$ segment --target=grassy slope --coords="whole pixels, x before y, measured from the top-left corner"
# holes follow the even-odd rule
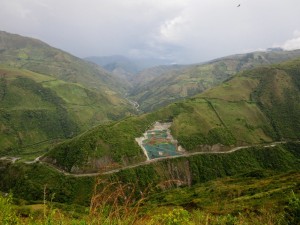
[[[243,70],[257,67],[263,65],[267,65],[280,62],[299,57],[300,51],[267,52],[257,52],[240,55],[235,55],[211,61],[207,63],[196,65],[184,66],[181,68],[176,69],[173,67],[157,68],[160,76],[152,76],[152,70],[145,71],[139,74],[135,79],[136,82],[135,87],[131,92],[131,97],[139,103],[143,111],[151,111],[179,99],[190,97],[203,91],[219,84],[231,77],[236,73]]]
[[[34,151],[35,145],[37,149],[46,147],[37,143],[59,138],[69,138],[97,124],[121,118],[135,111],[126,99],[122,98],[117,90],[117,86],[124,92],[126,88],[120,81],[95,66],[50,46],[37,40],[0,32],[0,110],[0,127],[1,131],[0,140],[0,155],[14,154],[15,155],[25,151],[29,152]]]
[[[300,106],[298,99],[300,93],[297,85],[300,78],[299,70],[300,64],[299,59],[284,64],[251,70],[240,74],[219,86],[188,100],[172,104],[155,112],[136,117],[129,117],[114,124],[101,126],[96,128],[56,147],[47,155],[48,160],[69,171],[78,167],[93,171],[103,169],[107,166],[119,166],[143,160],[143,153],[135,141],[135,137],[139,137],[156,121],[173,121],[171,129],[173,135],[187,151],[211,151],[226,150],[230,146],[249,145],[282,140],[299,139],[300,131],[297,118],[299,118]],[[288,82],[277,81],[278,73],[286,75],[282,78]],[[97,159],[99,163],[93,163],[91,159]],[[219,146],[209,147],[219,143]],[[104,162],[105,157],[109,158]]]
[[[113,95],[108,99],[100,93],[86,88],[79,84],[66,82],[61,80],[54,79],[50,76],[43,75],[26,70],[18,69],[13,69],[5,67],[0,67],[0,85],[2,85],[0,103],[1,101],[0,122],[3,133],[0,137],[0,144],[3,149],[1,154],[9,154],[8,150],[19,150],[27,146],[38,143],[42,141],[60,138],[64,139],[74,135],[98,123],[120,118],[126,115],[123,111],[128,106],[119,102]]]
[[[292,191],[299,196],[299,180],[300,176],[299,172],[293,172],[285,174],[280,174],[266,175],[269,171],[254,171],[256,172],[247,173],[240,176],[219,179],[202,184],[196,185],[190,188],[179,188],[167,191],[150,196],[147,206],[152,216],[166,212],[175,207],[182,207],[190,211],[194,210],[198,210],[202,212],[202,221],[194,224],[205,224],[208,218],[211,222],[218,221],[216,224],[228,224],[230,220],[227,216],[228,222],[217,220],[219,216],[230,215],[241,219],[235,219],[235,224],[265,224],[269,223],[282,224],[285,220],[283,216],[289,201]],[[196,220],[197,216],[192,213],[192,217]]]
[[[44,204],[16,199],[14,207],[3,206],[3,201],[7,198],[0,196],[0,203],[3,209],[0,213],[4,221],[14,221],[16,216],[22,224],[37,224],[51,223],[55,224],[59,223],[68,224],[92,224],[96,223],[107,224],[121,223],[124,224],[170,224],[170,220],[178,224],[196,224],[206,224],[208,220],[212,224],[299,224],[295,221],[292,223],[292,218],[297,218],[299,210],[299,186],[300,172],[279,173],[279,174],[270,171],[254,171],[254,172],[243,174],[239,176],[222,178],[201,184],[195,185],[189,188],[178,188],[150,194],[140,207],[137,215],[132,212],[128,206],[124,216],[118,207],[110,208],[112,213],[121,213],[108,218],[108,212],[103,209],[111,203],[99,205],[97,213],[91,213],[88,215],[88,208],[82,204],[80,205],[50,202]],[[43,211],[49,207],[50,211]],[[52,197],[47,195],[46,200]],[[286,223],[288,218],[291,223]],[[16,212],[15,216],[12,212]]]
[[[300,60],[296,60],[298,61],[285,63],[280,66],[275,66],[270,70],[266,72],[267,76],[262,77],[260,84],[252,96],[253,99],[258,102],[259,106],[269,119],[276,133],[276,137],[280,139],[292,139],[299,138],[300,132],[300,93],[299,94],[300,86]]]
[[[198,188],[194,185],[204,184],[211,185],[206,182],[221,178],[231,176],[237,176],[243,174],[241,177],[256,178],[263,178],[274,174],[287,172],[292,170],[299,171],[300,161],[299,143],[290,143],[271,148],[251,148],[228,154],[218,154],[200,155],[189,157],[185,157],[157,162],[152,164],[121,171],[112,175],[107,175],[99,177],[99,181],[108,180],[112,182],[117,181],[125,183],[133,183],[137,185],[137,190],[143,190],[146,188],[153,187],[154,193],[158,193],[162,190],[175,187],[179,184],[181,186]],[[95,177],[88,177],[76,178],[63,175],[43,164],[34,164],[26,165],[22,163],[8,164],[1,162],[0,167],[0,190],[6,192],[10,190],[19,198],[30,200],[39,200],[43,199],[43,188],[47,184],[47,193],[50,197],[55,192],[55,201],[59,202],[76,203],[81,204],[88,203],[95,180]],[[192,200],[185,195],[178,199],[177,205],[185,204]],[[157,204],[164,204],[165,199],[161,199]],[[252,193],[258,193],[262,191],[257,188]],[[176,204],[173,200],[169,200],[169,204]],[[243,194],[237,197],[247,196],[248,193]],[[200,207],[202,202],[195,202]],[[295,182],[296,176],[290,178]],[[238,180],[233,182],[238,184]],[[202,197],[197,195],[197,199]],[[193,192],[194,188],[189,191]],[[188,192],[188,188],[184,191]]]
[[[102,68],[71,55],[61,50],[52,47],[38,40],[0,31],[0,51],[1,49],[0,60],[1,64],[5,64],[13,67],[20,68],[52,76],[61,80],[75,83],[79,83],[86,87],[95,89],[101,92],[122,90],[125,91],[126,87],[122,81],[122,80],[116,78],[102,69]]]

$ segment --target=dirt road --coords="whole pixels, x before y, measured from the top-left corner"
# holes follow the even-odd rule
[[[116,173],[122,170],[130,169],[145,165],[151,164],[156,162],[170,159],[175,158],[179,158],[183,157],[187,158],[191,156],[197,155],[214,154],[228,154],[244,149],[251,147],[258,147],[258,146],[267,148],[274,147],[280,144],[287,143],[285,142],[274,142],[266,145],[248,146],[244,146],[236,147],[228,151],[220,152],[200,152],[186,153],[182,155],[171,156],[167,157],[158,158],[149,160],[135,164],[112,170],[105,172],[93,173],[79,174],[75,174],[69,173],[61,169],[56,167],[53,165],[39,160],[39,156],[36,160],[33,161],[38,162],[39,162],[44,164],[67,176],[80,177],[91,177],[95,176],[111,174]]]

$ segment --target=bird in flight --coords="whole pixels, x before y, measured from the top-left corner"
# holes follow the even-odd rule
[[[241,5],[240,4],[236,7],[240,7]]]

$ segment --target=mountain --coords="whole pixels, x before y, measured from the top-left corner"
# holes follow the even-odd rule
[[[101,56],[103,57],[98,56],[86,57],[85,60],[95,63],[106,69],[106,70],[111,72],[117,76],[123,79],[127,79],[130,83],[135,79],[135,75],[139,73],[141,71],[145,69],[160,65],[170,64],[169,60],[158,59],[154,58],[130,58],[120,55],[116,55],[112,56]]]
[[[131,81],[133,88],[131,91],[132,92],[139,91],[136,89],[138,89],[144,85],[146,86],[149,83],[153,80],[157,79],[161,76],[165,75],[166,74],[170,71],[174,71],[182,69],[188,66],[173,64],[175,65],[163,65],[147,68],[139,72]]]
[[[132,60],[124,56],[120,55],[116,55],[112,56],[106,56],[100,57],[94,56],[83,58],[86,60],[94,63],[102,67],[111,72],[118,68],[122,68],[127,72],[132,74],[136,74],[139,70],[139,65],[138,65]]]
[[[133,88],[129,91],[129,97],[140,105],[140,109],[144,111],[151,111],[175,101],[193,96],[217,85],[230,78],[235,74],[240,71],[253,68],[264,65],[268,65],[292,59],[300,56],[300,50],[296,50],[294,51],[278,51],[256,52],[231,56],[218,59],[205,63],[192,65],[164,67],[162,71],[160,66],[153,69],[145,70],[136,75],[132,84]],[[153,71],[158,70],[158,75],[153,75]]]
[[[92,62],[102,67],[108,71],[125,80],[130,79],[139,71],[139,66],[134,62],[125,56],[115,55],[116,56],[112,56],[96,57],[97,56],[89,57],[85,58],[85,60]]]
[[[300,58],[282,63],[239,72],[226,81],[193,97],[173,103],[154,112],[136,116],[130,116],[114,122],[99,125],[54,147],[43,156],[39,152],[40,160],[28,161],[23,154],[21,159],[0,157],[0,209],[0,221],[5,224],[29,224],[33,223],[68,224],[117,224],[121,223],[132,224],[205,224],[209,222],[215,224],[298,224],[299,220],[300,136]],[[37,73],[27,70],[2,66],[0,88],[1,113],[5,112],[2,107],[13,109],[1,117],[0,128],[2,133],[6,135],[14,129],[27,128],[26,132],[15,132],[20,138],[32,130],[31,137],[42,130],[35,130],[32,122],[48,115],[48,119],[44,119],[37,123],[49,133],[53,129],[53,133],[66,131],[76,125],[64,110],[68,108],[65,101],[56,94],[55,89],[50,88],[53,77]],[[156,121],[171,123],[171,133],[187,151],[182,157],[166,158],[145,162],[146,158],[135,139],[151,128]],[[78,94],[83,88],[88,93],[89,89],[80,84],[55,79],[64,88],[66,96],[75,89]],[[16,117],[11,112],[22,115],[24,108],[37,108],[39,112],[31,111],[16,124]],[[76,102],[87,100],[83,95],[75,95]],[[17,126],[7,129],[5,122],[14,122]],[[95,174],[88,174],[88,172],[105,172],[109,173]],[[62,122],[66,128],[59,127]],[[9,140],[8,136],[0,140]],[[236,146],[244,146],[230,150]],[[160,140],[164,138],[160,133]]]
[[[135,112],[130,102],[123,97],[128,87],[123,81],[96,65],[85,61],[60,50],[52,47],[38,40],[0,31],[0,125],[1,129],[0,142],[0,154],[17,154],[24,151],[32,151],[31,147],[41,149],[50,142],[71,137],[97,124],[118,119]]]
[[[122,81],[106,71],[102,68],[78,58],[58,49],[52,47],[36,39],[23,37],[15,34],[11,34],[1,31],[0,34],[0,57],[1,63],[15,68],[24,69],[43,74],[52,76],[58,79],[75,83],[79,83],[87,87],[99,90],[103,89],[112,90],[120,90],[125,91],[127,88]]]
[[[117,168],[146,160],[145,156],[135,139],[142,136],[156,121],[164,121],[173,122],[170,128],[173,136],[187,152],[216,151],[225,151],[235,146],[252,145],[271,143],[277,141],[300,140],[300,58],[280,64],[271,65],[241,72],[232,77],[225,82],[200,94],[186,100],[171,104],[154,112],[139,116],[129,117],[111,124],[98,126],[87,132],[57,146],[45,155],[44,160],[70,172],[86,172],[104,170],[108,168]]]

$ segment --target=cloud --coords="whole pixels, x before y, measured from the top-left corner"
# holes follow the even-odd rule
[[[25,19],[29,17],[32,12],[30,9],[24,6],[19,2],[18,1],[10,0],[12,1],[8,1],[1,3],[3,4],[2,6],[3,8],[1,9],[5,12],[9,14],[15,14],[15,16],[20,18],[21,19]]]
[[[298,44],[300,35],[296,34],[291,40],[290,34],[296,30],[300,30],[299,0],[276,1],[272,0],[240,0],[241,7],[237,7],[236,1],[212,0],[92,0],[85,1],[81,0],[1,0],[0,5],[0,30],[37,38],[80,57],[95,55],[111,55],[115,54],[132,55],[139,57],[148,56],[162,58],[168,58],[179,63],[190,63],[199,62],[230,54],[240,53],[250,49],[268,48],[275,43],[284,43],[286,49],[295,48]]]
[[[160,29],[159,38],[163,41],[169,42],[172,43],[177,43],[181,41],[183,37],[183,35],[182,37],[183,32],[185,25],[186,27],[187,21],[184,17],[180,16],[178,16],[170,20],[165,21],[161,26]]]
[[[294,37],[291,39],[286,41],[282,46],[283,49],[287,50],[291,50],[300,49],[300,32],[299,30],[295,30],[294,33]]]

